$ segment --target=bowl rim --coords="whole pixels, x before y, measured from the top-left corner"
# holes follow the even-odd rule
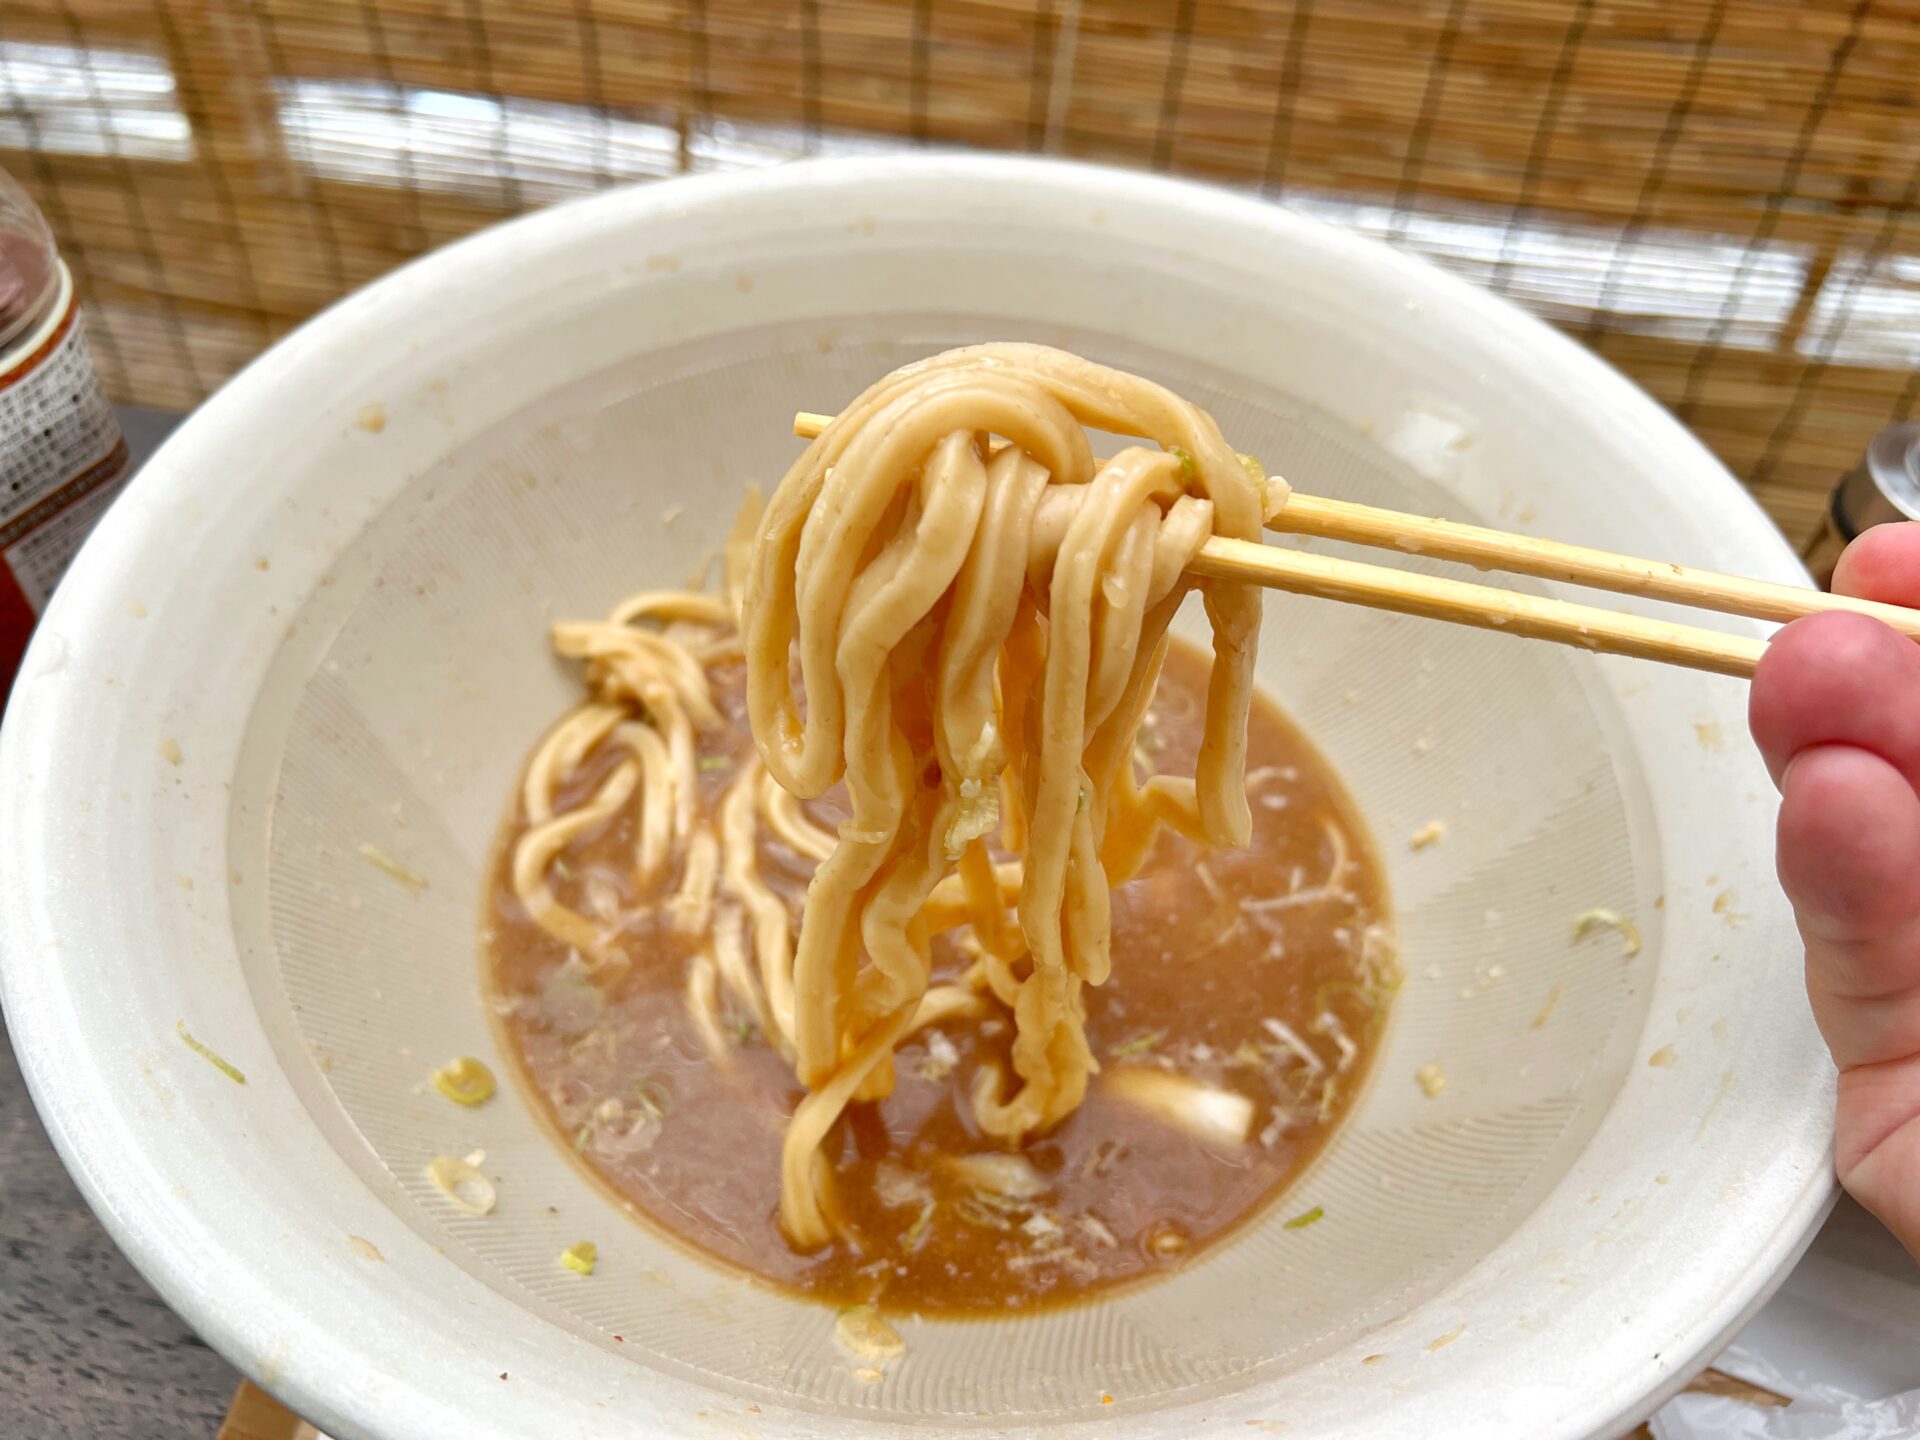
[[[446,1433],[460,1423],[472,1376],[392,1375],[384,1385],[343,1388],[340,1374],[369,1373],[364,1337],[343,1334],[318,1308],[289,1310],[286,1289],[180,1243],[183,1234],[216,1245],[203,1204],[156,1191],[147,1158],[116,1143],[142,1120],[131,1078],[110,1073],[89,1050],[82,1012],[109,1002],[76,992],[63,978],[62,952],[125,942],[92,922],[85,891],[61,872],[88,848],[88,825],[54,795],[91,762],[81,737],[105,724],[151,724],[129,708],[129,698],[31,678],[69,676],[93,662],[69,650],[109,627],[124,601],[120,575],[139,560],[158,512],[214,499],[259,417],[304,406],[307,388],[348,356],[387,344],[407,314],[454,303],[471,280],[566,253],[580,228],[639,228],[655,217],[744,197],[776,199],[838,186],[856,191],[910,178],[954,185],[1071,191],[1077,200],[1178,209],[1198,224],[1224,224],[1335,254],[1359,273],[1396,274],[1551,362],[1670,449],[1691,453],[1695,477],[1716,471],[1725,532],[1753,559],[1752,572],[1794,582],[1805,575],[1785,541],[1738,483],[1683,427],[1622,374],[1517,306],[1431,265],[1253,196],[1195,182],[1051,159],[923,152],[915,156],[804,161],[768,170],[681,178],[615,189],[506,221],[417,258],[322,312],[249,364],[177,430],[89,540],[56,595],[23,662],[0,739],[0,853],[19,858],[15,884],[0,890],[0,993],[31,1094],[61,1157],[116,1242],[162,1295],[228,1359],[326,1428],[346,1433]],[[1713,1314],[1695,1316],[1685,1328],[1693,1353],[1602,1382],[1556,1417],[1570,1435],[1630,1422],[1671,1391],[1762,1303],[1810,1239],[1836,1194],[1827,1134],[1804,1115],[1782,1142],[1795,1184],[1772,1186],[1764,1237]],[[500,1394],[498,1424],[516,1424],[518,1400]],[[649,1394],[639,1408],[671,1428]]]

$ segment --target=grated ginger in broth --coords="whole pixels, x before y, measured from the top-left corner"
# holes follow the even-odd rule
[[[916,1068],[916,1073],[921,1079],[931,1082],[939,1082],[951,1075],[960,1062],[960,1054],[953,1041],[937,1028],[926,1032],[923,1038],[926,1053]]]
[[[1326,1068],[1324,1062],[1316,1051],[1309,1045],[1288,1025],[1277,1017],[1269,1016],[1262,1019],[1263,1028],[1300,1060],[1311,1072],[1318,1074]]]

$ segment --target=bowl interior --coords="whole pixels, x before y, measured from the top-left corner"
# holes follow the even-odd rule
[[[1541,1416],[1529,1389],[1494,1379],[1524,1355],[1541,1381],[1586,1387],[1554,1424],[1630,1412],[1747,1302],[1805,1222],[1822,1082],[1767,871],[1765,776],[1738,745],[1738,685],[1330,603],[1271,596],[1260,678],[1333,760],[1368,820],[1389,875],[1406,978],[1363,1100],[1293,1197],[1176,1276],[1093,1304],[987,1321],[905,1321],[908,1358],[863,1385],[830,1341],[833,1316],[696,1259],[621,1212],[556,1151],[516,1091],[472,1112],[445,1104],[424,1081],[450,1055],[478,1055],[506,1075],[477,982],[481,876],[524,753],[575,693],[544,629],[700,570],[750,481],[770,486],[797,452],[789,412],[834,407],[904,360],[985,337],[1042,339],[1148,374],[1205,403],[1235,443],[1311,492],[1551,533],[1753,573],[1783,573],[1781,555],[1743,506],[1718,468],[1635,391],[1524,317],[1378,250],[1205,192],[1090,173],[948,163],[915,174],[870,167],[592,201],[456,248],[323,321],[219,400],[141,494],[176,501],[242,452],[270,476],[257,510],[134,563],[138,505],[84,562],[55,631],[85,633],[131,583],[190,642],[180,655],[113,659],[127,689],[223,698],[235,722],[196,747],[211,769],[179,813],[165,796],[135,866],[163,875],[187,832],[230,882],[208,930],[221,955],[200,963],[167,943],[137,1002],[167,1023],[198,993],[257,1051],[249,1094],[329,1224],[391,1222],[383,1248],[415,1259],[352,1297],[488,1327],[539,1357],[537,1390],[495,1400],[462,1377],[435,1401],[505,1433],[527,1393],[577,1412],[582,1435],[640,1413],[690,1424],[697,1396],[823,1428],[854,1420],[1038,1424],[1093,1415],[1172,1434],[1203,1412],[1338,1428],[1407,1414],[1413,1395],[1479,1397],[1459,1414]],[[430,1157],[478,1149],[501,1186],[492,1216],[462,1217],[423,1178]],[[386,1423],[306,1371],[287,1388],[346,1431]],[[1574,916],[1599,907],[1634,919],[1644,947],[1631,957],[1614,931],[1574,938]],[[599,1269],[584,1282],[554,1260],[583,1235],[599,1243]],[[305,424],[275,429],[305,378],[326,374]],[[367,844],[428,879],[418,894],[367,862]],[[152,768],[151,726],[113,743]],[[1739,1067],[1746,1049],[1789,1057],[1760,1078]],[[242,1139],[218,1137],[221,1161],[246,1172]],[[1416,852],[1408,836],[1436,819],[1446,838]],[[1449,1077],[1436,1097],[1413,1078],[1429,1062]],[[1280,1221],[1314,1204],[1326,1219],[1291,1232]],[[384,336],[378,362],[342,378]]]
[[[896,364],[995,330],[961,313],[757,326],[647,354],[536,398],[434,465],[361,534],[305,610],[256,733],[238,785],[275,803],[236,806],[235,848],[266,848],[266,904],[251,982],[316,1115],[412,1222],[477,1276],[587,1338],[707,1373],[732,1388],[928,1413],[1073,1411],[1101,1392],[1131,1402],[1261,1367],[1293,1367],[1398,1315],[1490,1251],[1578,1155],[1619,1085],[1646,1013],[1645,972],[1659,951],[1661,864],[1641,768],[1609,746],[1614,702],[1578,655],[1481,633],[1300,600],[1273,599],[1262,680],[1326,747],[1370,821],[1391,873],[1408,977],[1369,1091],[1337,1141],[1292,1198],[1178,1275],[1101,1303],[992,1322],[906,1322],[910,1359],[877,1388],[860,1383],[829,1340],[830,1312],[739,1281],[626,1217],[559,1154],[518,1093],[476,1111],[457,1110],[421,1084],[426,1069],[453,1054],[479,1055],[507,1075],[475,978],[483,868],[523,756],[578,683],[548,654],[547,623],[604,612],[623,592],[683,582],[713,553],[749,480],[770,484],[797,448],[778,422],[794,409],[835,405]],[[1237,444],[1322,491],[1415,511],[1445,507],[1445,492],[1377,443],[1288,397],[1179,356],[1078,329],[1080,350],[1160,378],[1210,407]],[[503,1199],[490,1217],[462,1217],[423,1178],[428,1160],[484,1148]],[[1639,917],[1650,950],[1629,962],[1616,933],[1574,942],[1572,916],[1593,906]],[[553,1258],[579,1235],[599,1237],[595,1284],[582,1284]],[[430,881],[419,895],[361,858],[369,843]],[[1447,824],[1445,841],[1414,853],[1406,837],[1431,818]],[[1446,1070],[1447,1090],[1430,1099],[1413,1077],[1429,1061]],[[1046,1366],[1002,1365],[1011,1343],[1044,1347]],[[1327,1217],[1309,1231],[1285,1231],[1285,1217],[1318,1203]]]

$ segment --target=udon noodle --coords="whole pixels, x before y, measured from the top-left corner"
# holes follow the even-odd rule
[[[750,506],[729,547],[722,595],[656,591],[629,598],[604,621],[555,626],[555,649],[585,663],[589,698],[548,732],[529,764],[521,795],[527,823],[512,852],[512,888],[534,922],[599,974],[624,967],[612,901],[575,910],[557,900],[548,876],[567,844],[625,807],[638,807],[632,870],[643,885],[677,873],[662,905],[676,930],[699,939],[685,974],[685,1002],[715,1066],[732,1063],[722,1011],[748,1014],[807,1090],[787,1125],[781,1156],[781,1226],[796,1248],[814,1249],[835,1237],[832,1175],[821,1148],[848,1104],[891,1093],[894,1048],[920,1028],[996,1006],[1012,1014],[1011,1076],[988,1060],[972,1075],[967,1101],[979,1131],[1012,1146],[1058,1123],[1079,1105],[1097,1065],[1085,1037],[1083,990],[1109,973],[1109,890],[1139,869],[1161,824],[1203,844],[1242,845],[1250,832],[1244,769],[1260,598],[1241,586],[1188,579],[1185,567],[1209,536],[1257,539],[1264,511],[1285,489],[1231,449],[1205,412],[1149,381],[1040,346],[991,345],[957,350],[896,371],[845,408],[783,477],[763,516]],[[1215,650],[1194,777],[1136,777],[1134,749],[1182,599],[1200,589]],[[756,762],[740,766],[710,814],[701,811],[696,737],[721,723],[705,667],[744,656]],[[795,936],[787,904],[758,875],[761,829],[817,864]],[[931,984],[931,937],[952,930],[974,962],[955,983]],[[576,806],[557,810],[556,799],[591,752],[620,756]],[[833,835],[801,806],[843,781],[851,814]],[[1095,461],[1086,428],[1149,440]]]

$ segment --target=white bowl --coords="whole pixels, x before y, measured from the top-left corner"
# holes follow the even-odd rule
[[[571,684],[543,647],[544,622],[684,574],[751,478],[772,481],[793,452],[785,413],[835,405],[900,359],[969,338],[1033,336],[1145,369],[1207,400],[1232,436],[1307,489],[1430,509],[1769,579],[1803,578],[1780,538],[1721,467],[1656,405],[1593,357],[1510,306],[1409,259],[1250,199],[1144,176],[1010,159],[924,158],[811,165],[623,190],[512,222],[428,257],[344,302],[266,354],[185,425],[115,507],[62,586],[25,662],[0,743],[0,946],[8,1020],[43,1117],[93,1206],[165,1297],[236,1364],[337,1436],[828,1434],[1054,1428],[1098,1416],[1107,1435],[1169,1436],[1283,1420],[1290,1434],[1573,1437],[1622,1429],[1681,1383],[1767,1295],[1829,1204],[1831,1071],[1805,1008],[1790,914],[1770,881],[1771,787],[1744,741],[1738,683],[1314,602],[1274,599],[1263,674],[1341,766],[1380,838],[1401,915],[1407,978],[1374,1080],[1342,1137],[1306,1181],[1328,1218],[1306,1233],[1262,1221],[1176,1278],[1072,1311],[908,1328],[909,1357],[866,1388],[830,1352],[827,1313],[716,1272],[623,1217],[550,1148],[513,1093],[470,1113],[418,1092],[426,1069],[455,1052],[497,1057],[474,982],[479,873],[520,757]],[[495,1217],[452,1217],[418,1174],[427,1156],[480,1144],[503,1179]],[[1625,960],[1613,935],[1573,942],[1571,917],[1598,904],[1636,915],[1647,950]],[[360,841],[403,856],[434,883],[416,898],[355,856]],[[581,1234],[599,1240],[602,1270],[585,1282],[552,1263]],[[246,1073],[240,1087],[181,1042],[179,1022]],[[1449,838],[1416,856],[1404,836],[1438,816]],[[1429,1100],[1411,1073],[1433,1059],[1453,1082]]]

